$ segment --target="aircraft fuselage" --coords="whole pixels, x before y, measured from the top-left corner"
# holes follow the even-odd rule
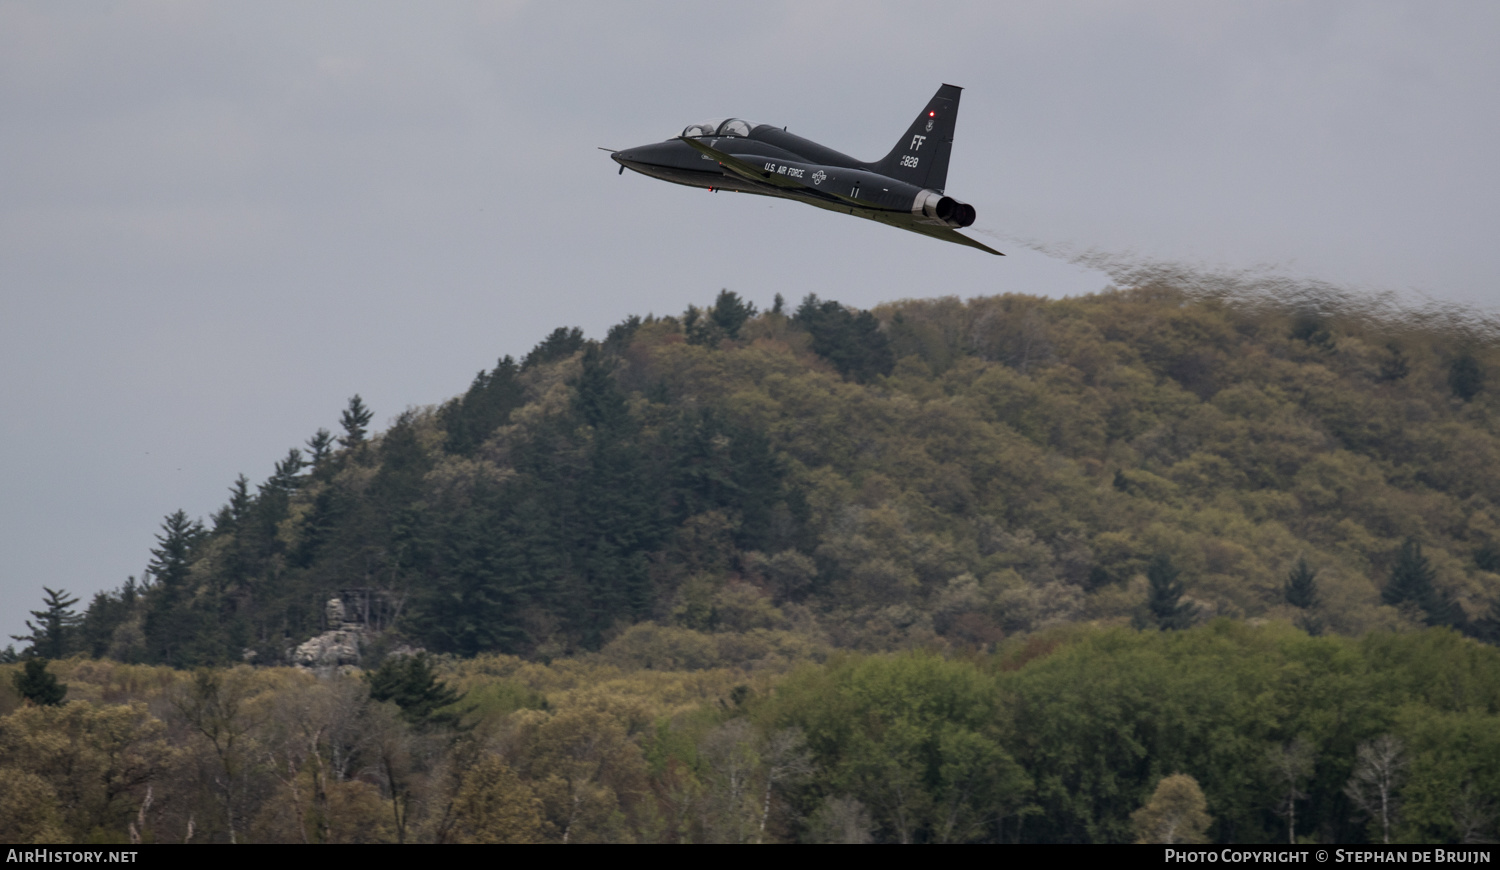
[[[846,157],[838,163],[817,162],[759,137],[766,133],[780,134],[779,139],[814,144],[769,125],[760,125],[747,137],[703,137],[703,143],[748,162],[770,176],[807,182],[808,188],[786,188],[758,182],[725,171],[710,155],[698,152],[679,139],[618,151],[612,157],[625,167],[645,175],[680,184],[714,190],[724,190],[788,198],[840,210],[862,207],[908,213],[920,188],[851,165],[858,162]],[[820,148],[823,158],[837,153]]]
[[[685,186],[779,197],[874,220],[949,241],[1000,253],[955,231],[974,223],[975,209],[944,194],[944,188],[960,88],[945,84],[885,159],[868,164],[771,125],[752,126],[737,118],[691,125],[678,137],[662,142],[611,152],[615,162],[638,173]]]

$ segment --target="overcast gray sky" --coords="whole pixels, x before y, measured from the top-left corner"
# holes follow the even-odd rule
[[[865,160],[882,156],[941,82],[964,86],[948,191],[978,208],[978,230],[1055,247],[1234,269],[1261,266],[1358,288],[1411,292],[1489,308],[1499,299],[1500,5],[1492,2],[917,2],[349,3],[0,2],[0,547],[0,632],[18,634],[46,584],[86,597],[141,572],[163,515],[180,508],[207,519],[241,471],[256,481],[360,392],[383,424],[406,407],[441,402],[503,354],[522,355],[554,326],[578,325],[595,338],[630,313],[675,313],[728,287],[764,307],[778,291],[794,302],[809,292],[861,307],[903,297],[1021,292],[1056,296],[1101,290],[1108,277],[1001,241],[1003,258],[796,204],[684,188],[625,173],[599,151],[666,139],[694,120],[731,115],[778,125]]]

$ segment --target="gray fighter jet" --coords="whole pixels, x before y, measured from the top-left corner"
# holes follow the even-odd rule
[[[999,255],[997,251],[956,231],[975,222],[975,208],[944,194],[961,88],[944,83],[888,155],[876,162],[865,163],[771,125],[754,125],[736,118],[695,123],[665,142],[610,152],[620,166],[652,177],[695,187],[780,197],[869,219]]]

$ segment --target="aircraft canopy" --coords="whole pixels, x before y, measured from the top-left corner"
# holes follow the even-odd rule
[[[691,125],[684,129],[681,135],[685,137],[749,137],[752,125],[736,117],[724,120],[710,120]]]

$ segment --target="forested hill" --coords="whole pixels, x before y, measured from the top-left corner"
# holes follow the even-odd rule
[[[235,662],[286,663],[290,648],[325,629],[324,602],[339,595],[377,637],[376,651],[401,643],[462,657],[494,651],[545,660],[602,647],[639,622],[746,640],[743,656],[790,655],[803,643],[867,650],[974,647],[1069,621],[1177,629],[1218,616],[1291,621],[1314,634],[1445,624],[1492,643],[1500,637],[1500,407],[1491,384],[1500,359],[1493,333],[1457,322],[1372,317],[1330,306],[1205,297],[1158,285],[1060,301],[1020,296],[902,301],[862,313],[816,297],[761,313],[727,290],[708,308],[620,323],[598,342],[562,327],[518,362],[508,356],[445,404],[403,412],[384,433],[370,433],[371,411],[356,397],[342,415],[338,436],[322,430],[288,453],[266,482],[234,481],[228,503],[204,524],[179,511],[165,520],[146,578],[95,598],[77,621],[54,592],[30,651],[53,658],[74,654],[182,666]]]

